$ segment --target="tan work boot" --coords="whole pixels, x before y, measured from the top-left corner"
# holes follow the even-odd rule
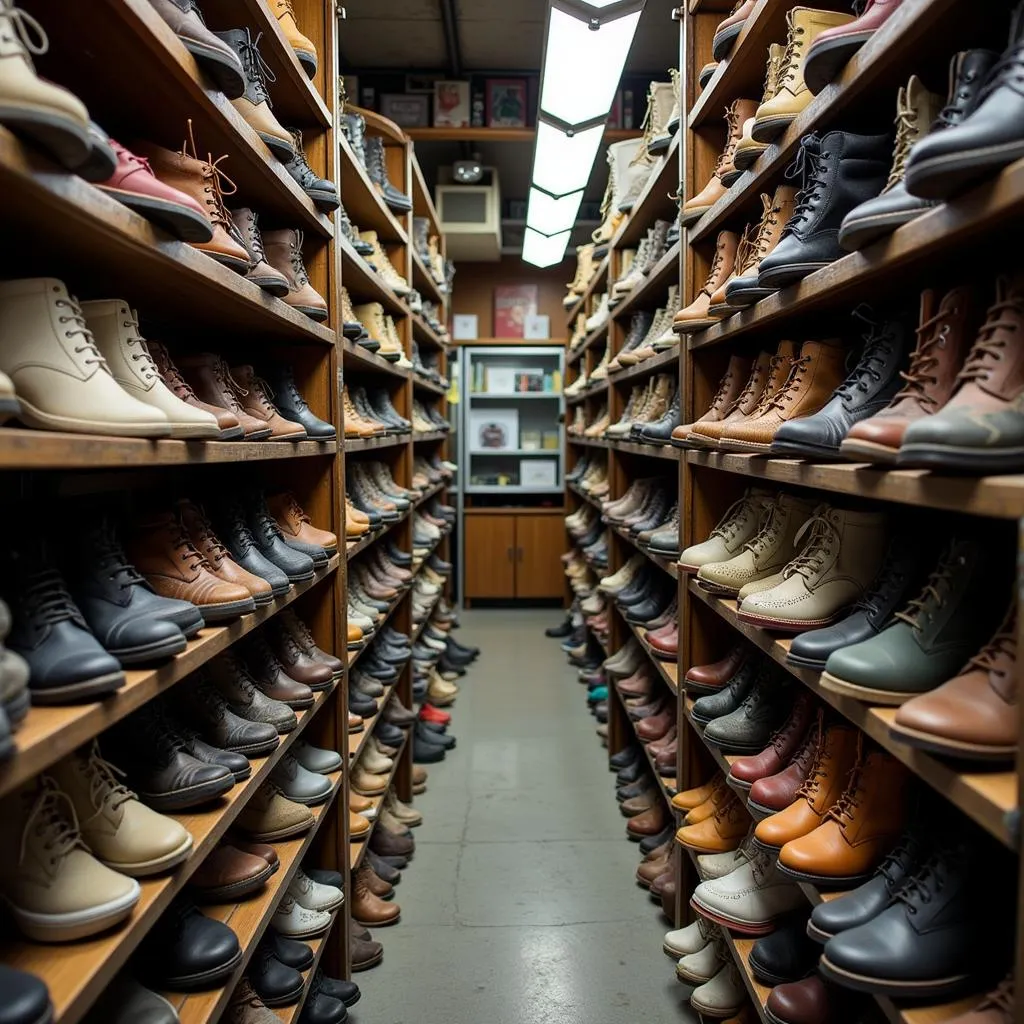
[[[669,71],[671,79],[672,104],[666,121],[654,134],[647,148],[649,153],[653,155],[660,155],[670,148],[672,140],[681,125],[681,78],[679,70],[672,67]]]
[[[828,29],[848,24],[855,19],[852,15],[804,7],[794,7],[787,13],[788,37],[775,95],[757,108],[751,134],[756,142],[770,142],[781,135],[813,98],[803,78],[803,64],[807,51],[817,36]]]
[[[362,438],[385,435],[387,429],[382,425],[370,422],[360,415],[351,398],[347,385],[342,388],[343,418],[346,437]]]
[[[782,583],[745,598],[739,609],[739,619],[761,627],[789,632],[801,632],[829,625],[851,605],[860,599],[880,568],[886,545],[886,517],[883,513],[850,511],[821,505],[796,534],[795,544],[803,546],[798,554],[782,571]]]
[[[716,321],[725,318],[739,311],[743,307],[735,307],[729,304],[726,293],[727,286],[738,276],[739,269],[749,262],[759,228],[759,221],[746,225],[738,243],[731,271],[727,277],[721,279],[709,297],[707,314]]]
[[[776,575],[792,560],[796,552],[796,536],[803,523],[813,514],[814,506],[810,501],[781,492],[775,499],[764,506],[758,531],[734,557],[717,562],[708,562],[701,566],[697,575],[698,585],[711,593],[733,597],[746,586]]]
[[[716,422],[724,418],[731,409],[743,390],[744,381],[750,376],[750,359],[744,356],[733,354],[708,409],[700,418],[698,423]],[[672,431],[672,443],[677,447],[688,447],[688,439],[696,424],[681,424]]]
[[[725,513],[706,539],[683,550],[678,558],[681,572],[697,573],[705,564],[721,562],[735,557],[747,542],[755,537],[764,518],[765,511],[774,499],[774,494],[762,488],[750,487]]]
[[[665,134],[665,127],[673,110],[674,94],[672,83],[652,82],[649,86],[646,112],[642,127],[643,134],[640,146],[629,165],[622,183],[622,197],[617,210],[626,213],[630,212],[644,190],[657,161],[657,155],[651,151],[650,147],[658,137]]]
[[[318,57],[315,44],[299,30],[293,9],[292,0],[265,0],[268,8],[277,19],[280,27],[287,41],[307,75],[313,78],[318,68]]]
[[[771,198],[762,193],[763,213],[757,232],[748,251],[743,266],[737,262],[735,277],[725,286],[725,299],[730,308],[745,308],[773,293],[774,289],[758,287],[758,269],[762,260],[773,251],[780,239],[783,231],[795,208],[796,190],[790,186],[780,184]]]
[[[303,232],[296,229],[280,229],[262,233],[267,262],[287,279],[290,291],[281,301],[316,321],[321,322],[327,319],[328,313],[327,303],[311,285],[304,263],[302,254]]]
[[[768,143],[758,142],[753,139],[752,131],[756,118],[752,114],[743,123],[740,137],[733,155],[733,164],[737,176],[754,165],[761,153],[768,148]],[[764,93],[759,106],[766,104],[773,99],[778,90],[780,74],[786,49],[784,44],[774,43],[769,45]]]
[[[693,302],[675,314],[672,327],[673,331],[678,334],[687,334],[699,331],[717,322],[719,318],[710,314],[711,296],[719,287],[723,286],[733,271],[739,240],[736,234],[730,231],[721,231],[718,236],[715,255],[706,281]]]
[[[838,340],[804,342],[798,359],[794,360],[786,383],[774,397],[762,415],[730,426],[720,439],[720,446],[728,451],[748,452],[768,452],[778,427],[784,422],[818,412],[845,377],[846,350]]]
[[[576,247],[577,261],[576,273],[573,281],[567,285],[568,293],[563,300],[564,308],[569,309],[575,304],[586,289],[594,271],[593,260],[594,242]]]
[[[790,342],[783,342],[781,346],[789,346],[789,357],[784,359],[769,352],[760,353],[751,368],[745,385],[735,400],[721,416],[709,416],[702,418],[689,427],[682,446],[696,449],[717,447],[719,433],[731,424],[752,416],[768,387],[772,388],[772,394],[784,383],[795,346]]]
[[[0,0],[0,109],[4,126],[17,134],[28,137],[70,170],[85,163],[90,153],[89,114],[83,103],[67,89],[38,77],[30,53],[45,54],[49,46],[48,39],[42,26],[27,12],[15,7],[14,0]]]
[[[377,271],[382,278],[397,295],[402,296],[408,295],[412,290],[404,276],[400,274],[394,266],[381,243],[377,231],[360,231],[359,237],[365,242],[372,246],[374,253],[366,259]]]

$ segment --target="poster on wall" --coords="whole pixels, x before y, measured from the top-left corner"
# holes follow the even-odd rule
[[[524,338],[527,318],[536,316],[538,311],[539,289],[537,285],[498,285],[494,291],[494,320],[495,338]]]
[[[434,89],[434,127],[468,127],[470,123],[470,83],[462,81],[436,81]]]

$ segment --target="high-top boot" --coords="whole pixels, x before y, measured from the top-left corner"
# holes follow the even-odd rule
[[[741,498],[728,509],[706,540],[686,548],[679,556],[680,571],[695,573],[705,564],[723,561],[733,557],[742,550],[743,546],[757,535],[767,508],[773,497],[771,493],[760,488],[752,487],[746,490]]]
[[[243,409],[251,415],[266,422],[271,429],[270,441],[295,441],[306,440],[306,430],[301,424],[287,420],[274,405],[268,393],[269,388],[257,375],[253,367],[247,363],[231,368],[231,376],[237,382],[239,401]]]
[[[315,44],[299,30],[294,12],[292,0],[268,0],[268,6],[277,19],[282,32],[303,69],[311,79],[317,73],[318,57]]]
[[[147,159],[160,180],[191,197],[202,206],[213,227],[213,238],[208,242],[194,242],[189,244],[232,270],[245,275],[249,269],[251,262],[248,252],[230,220],[224,201],[224,196],[233,194],[238,190],[220,166],[226,155],[214,160],[211,153],[204,161],[198,157],[190,120],[187,137],[178,153],[142,140],[133,141],[130,148],[133,152]]]
[[[81,310],[114,379],[128,395],[162,412],[169,422],[171,438],[192,439],[217,439],[220,435],[220,428],[215,417],[180,400],[162,381],[144,340],[139,333],[137,317],[124,300],[111,299],[82,302]]]
[[[746,21],[756,5],[756,0],[736,0],[729,15],[718,24],[712,39],[712,54],[715,61],[722,61],[728,56],[736,39],[740,34]]]
[[[237,417],[227,409],[204,402],[198,398],[173,362],[166,347],[159,343],[150,340],[145,344],[164,384],[183,402],[196,409],[212,414],[217,422],[219,433],[217,439],[223,441],[235,440],[244,436],[244,430]]]
[[[245,441],[267,440],[272,430],[265,420],[253,416],[243,409],[232,384],[230,372],[223,358],[212,353],[201,353],[197,355],[180,358],[179,362],[186,380],[200,399],[204,402],[227,410],[234,415],[244,430]]]
[[[656,164],[656,155],[650,152],[649,147],[656,137],[664,133],[664,128],[672,111],[673,100],[672,83],[652,82],[649,87],[645,117],[642,126],[641,144],[630,163],[621,184],[622,196],[617,208],[620,212],[629,213],[642,193]]]
[[[271,367],[268,376],[272,393],[271,398],[274,404],[285,418],[302,425],[309,439],[319,441],[333,440],[336,436],[336,429],[334,425],[319,418],[310,409],[295,379],[294,369],[291,364],[281,362]]]
[[[754,165],[761,154],[768,148],[769,144],[753,140],[752,132],[756,117],[751,115],[743,123],[739,140],[736,145],[733,155],[734,176],[729,184]],[[768,59],[766,69],[765,86],[760,105],[764,105],[774,97],[779,88],[779,80],[786,48],[781,43],[771,43],[768,48]]]
[[[797,533],[794,543],[804,545],[799,554],[783,570],[781,583],[743,598],[738,614],[741,620],[768,629],[796,632],[825,627],[862,596],[876,574],[884,555],[886,518],[883,513],[846,511],[822,505]]]
[[[896,122],[896,139],[889,178],[880,195],[863,202],[849,212],[843,220],[839,234],[840,245],[847,251],[859,250],[878,237],[887,234],[905,219],[902,209],[906,202],[906,193],[902,190],[896,198],[898,213],[895,221],[890,227],[888,214],[891,194],[902,182],[911,147],[928,132],[929,128],[939,115],[943,105],[942,97],[927,90],[916,75],[912,75],[906,87],[898,91]]]
[[[744,390],[744,383],[751,374],[751,360],[747,357],[735,354],[730,359],[726,372],[723,376],[708,409],[700,418],[698,422],[717,422],[724,419]],[[674,429],[671,436],[673,445],[683,448],[689,447],[688,439],[695,424],[683,424]],[[767,357],[763,358],[767,365]]]
[[[337,190],[333,182],[316,174],[310,166],[304,152],[301,130],[289,129],[295,155],[285,163],[285,168],[288,172],[319,209],[332,212],[340,206]]]
[[[364,143],[367,161],[367,173],[388,206],[393,210],[404,213],[412,209],[412,199],[394,187],[388,178],[384,140],[379,136],[367,136]]]
[[[634,415],[633,423],[630,434],[635,437],[643,424],[653,422],[663,416],[667,410],[674,390],[674,380],[666,374],[661,374],[654,378],[649,400],[638,414]]]
[[[693,302],[675,315],[672,328],[676,334],[687,334],[702,330],[718,321],[718,317],[710,315],[711,296],[719,287],[723,286],[733,271],[739,240],[737,235],[730,231],[721,231],[718,236],[715,255],[706,281]]]
[[[47,53],[49,45],[45,30],[30,14],[16,7],[13,0],[0,0],[0,113],[5,127],[26,136],[40,145],[66,168],[73,169],[83,164],[90,155],[89,115],[83,103],[70,91],[38,77],[30,55]]]
[[[680,222],[683,227],[689,226],[701,218],[728,190],[722,178],[723,173],[733,168],[733,155],[740,139],[743,125],[746,120],[754,116],[756,105],[754,101],[740,98],[733,101],[726,111],[726,118],[728,133],[726,144],[716,163],[715,168],[710,179],[701,191],[684,203],[681,210]]]
[[[647,146],[648,153],[656,156],[662,154],[671,146],[671,142],[681,123],[681,77],[678,69],[672,67],[669,71],[671,79],[671,105],[668,110],[667,118],[662,122],[659,114],[655,129],[652,133],[652,137]],[[658,103],[663,104],[668,102],[667,97],[659,96]]]
[[[858,311],[858,319],[866,320],[868,327],[857,363],[829,400],[817,413],[792,420],[780,426],[772,445],[772,452],[782,455],[830,459],[839,458],[839,444],[854,425],[886,407],[902,383],[902,369],[906,365],[910,330],[901,320],[889,319],[876,322],[870,319],[870,310],[866,307]]]
[[[608,244],[625,217],[618,208],[624,194],[624,182],[633,159],[640,148],[642,139],[633,139],[615,143],[609,146],[607,152],[607,160],[609,167],[609,178],[601,208],[602,220],[601,226],[593,232],[592,238],[596,245],[593,255],[594,259],[602,259],[607,252]]]
[[[738,242],[730,274],[722,280],[710,295],[708,301],[708,316],[716,321],[730,316],[741,308],[730,305],[727,299],[727,287],[738,275],[739,267],[749,264],[759,228],[759,221],[747,224]],[[770,202],[770,198],[762,194],[762,203]]]
[[[366,168],[367,162],[365,147],[365,120],[362,115],[353,111],[350,106],[346,105],[346,109],[341,118],[342,129],[358,161]]]
[[[949,291],[940,301],[936,293],[929,291],[922,296],[921,324],[917,331],[917,345],[911,356],[909,368],[903,376],[906,383],[886,408],[869,418],[853,425],[840,444],[840,454],[855,460],[895,464],[906,429],[914,422],[941,410],[949,399],[957,383],[957,375],[975,338],[983,316],[981,297],[977,290],[965,286]]]
[[[259,51],[256,40],[252,38],[248,28],[240,28],[215,33],[238,55],[244,70],[246,82],[245,93],[230,102],[243,118],[278,159],[289,162],[295,152],[291,136],[272,113],[267,81],[274,82],[275,78]]]
[[[630,352],[620,352],[619,357],[622,365],[627,366],[635,365],[651,357],[656,354],[655,342],[664,337],[666,332],[671,333],[674,315],[678,312],[680,303],[680,288],[676,285],[671,285],[668,291],[666,306],[656,311],[647,334],[638,346]]]
[[[351,398],[347,385],[342,391],[342,396],[344,427],[344,437],[350,437],[361,438],[384,435],[387,429],[382,426],[368,421],[359,414]]]
[[[726,450],[744,452],[768,452],[776,432],[785,421],[818,412],[845,377],[845,348],[836,340],[822,342],[808,341],[802,346],[799,358],[794,360],[786,383],[772,399],[768,407],[761,415],[732,425],[722,436],[719,443]]]
[[[282,301],[316,321],[321,322],[327,319],[328,313],[327,303],[311,285],[302,256],[303,232],[296,229],[280,229],[264,233],[263,238],[267,262],[288,280],[289,289]]]
[[[413,217],[413,242],[415,250],[426,263],[429,259],[429,245],[430,221],[428,217]],[[580,280],[580,270],[578,264],[577,271],[577,278],[574,285]]]
[[[679,441],[672,441],[682,448],[717,448],[718,430],[752,415],[772,377],[772,369],[776,358],[771,352],[761,352],[751,366],[749,374],[743,388],[731,403],[722,411],[709,418],[703,418],[686,427]],[[781,386],[789,367],[777,377],[775,387]]]
[[[763,213],[757,232],[747,252],[745,260],[741,265],[737,259],[735,275],[725,286],[725,302],[732,308],[744,308],[773,293],[773,289],[759,287],[758,282],[758,269],[761,261],[773,251],[794,211],[796,199],[796,189],[786,185],[779,185],[772,197],[762,194]]]
[[[261,234],[259,230],[257,214],[249,208],[243,207],[230,211],[229,215],[236,232],[243,242],[252,264],[246,275],[246,279],[276,297],[282,298],[287,295],[289,288],[288,280],[267,263]]]
[[[678,426],[681,408],[681,389],[676,388],[671,402],[663,415],[655,420],[651,420],[645,425],[640,426],[634,434],[640,441],[655,444],[665,444],[669,443],[673,430]]]
[[[207,28],[196,0],[149,0],[155,10],[171,28],[205,73],[209,75],[217,86],[229,100],[237,99],[244,94],[246,86],[245,74],[236,52]]]
[[[745,596],[744,589],[776,576],[796,555],[796,536],[803,523],[813,514],[814,505],[809,501],[782,492],[774,501],[770,500],[764,505],[758,531],[733,557],[717,562],[706,561],[700,568],[697,575],[699,585],[706,591],[725,596]]]
[[[882,194],[859,205],[847,215],[840,230],[839,242],[846,250],[858,250],[938,205],[940,200],[914,196],[907,190],[905,178],[907,165],[912,149],[921,139],[962,123],[982,99],[984,82],[999,56],[991,51],[979,49],[957,53],[951,61],[949,91],[945,106],[939,111],[936,104],[937,97],[924,89],[914,76],[907,90],[906,104],[899,109],[906,109],[906,120],[897,123],[898,136],[892,174]],[[920,110],[916,105],[915,91],[921,99]]]
[[[381,243],[377,232],[368,230],[360,232],[360,238],[372,247],[373,253],[367,260],[377,271],[388,285],[400,296],[407,296],[412,290],[407,281],[397,270],[392,263]]]
[[[804,81],[803,64],[809,47],[820,34],[829,29],[849,24],[853,19],[852,15],[803,7],[794,7],[786,14],[788,29],[786,49],[775,95],[757,108],[752,133],[754,141],[769,142],[780,136],[814,97]]]
[[[0,371],[9,376],[20,402],[19,419],[35,428],[128,437],[169,437],[172,427],[165,412],[130,395],[119,385],[92,335],[82,310],[61,281],[50,278],[30,278],[0,282],[0,335],[4,340],[0,350]]]
[[[781,288],[794,283],[840,258],[845,253],[838,243],[838,231],[846,214],[859,204],[878,195],[886,183],[891,157],[891,141],[888,135],[865,136],[842,132],[832,132],[822,136],[811,134],[801,139],[801,149],[789,172],[801,177],[801,188],[793,213],[776,248],[760,262],[758,273],[758,287]]]
[[[350,294],[343,286],[341,290],[341,297],[343,332],[345,338],[356,341],[371,351],[377,351],[380,342],[369,339],[365,328],[356,316]]]

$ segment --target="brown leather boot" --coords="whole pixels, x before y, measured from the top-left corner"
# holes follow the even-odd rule
[[[742,264],[737,263],[735,276],[725,285],[725,300],[732,309],[744,308],[773,293],[773,289],[758,286],[758,269],[761,261],[774,250],[781,237],[783,230],[791,217],[795,206],[796,190],[789,185],[779,185],[772,197],[762,194],[763,211],[757,232]]]
[[[713,663],[691,667],[685,674],[684,685],[688,695],[707,695],[718,691],[735,675],[750,656],[750,648],[744,643],[740,643],[731,648],[724,657]],[[676,804],[682,808],[684,804]]]
[[[894,464],[905,433],[910,424],[943,408],[956,387],[958,375],[984,316],[983,300],[977,290],[968,286],[953,288],[939,301],[935,291],[925,291],[921,301],[921,324],[917,333],[917,343],[905,376],[906,384],[882,411],[854,425],[840,444],[840,453],[856,461]]]
[[[663,801],[659,799],[652,807],[629,819],[626,826],[627,834],[632,838],[638,838],[657,835],[668,825],[668,813]]]
[[[756,452],[768,452],[778,427],[789,420],[809,415],[820,410],[846,376],[845,364],[846,350],[838,340],[820,341],[808,341],[803,344],[799,358],[793,361],[787,381],[760,415],[728,425],[719,441],[720,447],[727,450],[747,453]]]
[[[284,671],[290,678],[303,684],[313,691],[320,691],[330,687],[335,677],[334,673],[328,665],[308,654],[288,630],[276,620],[264,628],[269,644]]]
[[[820,826],[805,836],[786,843],[780,851],[778,864],[780,872],[796,879],[827,887],[852,888],[867,880],[882,859],[896,843],[905,825],[906,803],[911,777],[909,771],[891,755],[875,747],[858,731],[857,758],[842,795]]]
[[[687,439],[687,446],[693,448],[718,448],[720,439],[732,425],[754,419],[766,412],[773,398],[785,384],[797,351],[794,342],[784,341],[779,344],[777,352],[769,358],[767,373],[762,373],[763,364],[760,356],[756,362],[744,391],[734,405],[722,419],[716,421],[708,419],[695,423]]]
[[[681,226],[686,227],[696,222],[722,198],[729,191],[722,180],[722,174],[727,170],[733,168],[733,154],[741,136],[743,123],[754,116],[757,108],[756,100],[735,99],[726,112],[726,120],[728,128],[728,135],[725,147],[718,159],[710,180],[699,193],[686,201],[682,206],[680,218]]]
[[[705,283],[692,303],[675,314],[671,329],[677,334],[690,334],[701,330],[716,323],[719,318],[710,314],[711,295],[723,285],[732,274],[739,243],[739,237],[732,231],[721,231],[717,239],[715,256]]]
[[[201,401],[174,364],[166,347],[158,342],[147,340],[147,347],[164,382],[179,399],[194,407],[210,413],[216,417],[221,433],[219,440],[224,441],[235,440],[243,437],[245,432],[237,417],[228,409]]]
[[[359,870],[360,874],[365,873],[366,881],[368,887],[373,894],[381,899],[386,899],[394,893],[394,887],[379,876],[376,873],[368,864],[364,863]]]
[[[289,607],[279,612],[276,620],[281,628],[288,631],[306,654],[330,667],[335,677],[340,676],[346,664],[340,659],[322,650],[316,643],[308,625]]]
[[[262,631],[256,631],[243,641],[240,652],[249,676],[261,692],[270,699],[287,705],[294,710],[303,710],[312,706],[315,698],[311,687],[289,674],[271,646],[267,635]],[[237,665],[237,661],[231,661],[231,665]]]
[[[206,559],[213,573],[225,582],[241,586],[247,589],[252,597],[256,607],[264,606],[270,603],[273,597],[271,585],[261,577],[247,571],[231,559],[227,550],[215,533],[211,523],[203,509],[199,505],[187,500],[181,500],[177,504],[183,523],[193,545]]]
[[[676,841],[698,854],[724,853],[736,849],[741,843],[749,828],[750,820],[742,802],[734,791],[727,790],[728,796],[711,817],[693,825],[684,825],[676,832]]]
[[[374,893],[369,883],[369,868],[364,864],[353,874],[349,906],[350,905],[352,919],[360,924],[377,927],[393,925],[399,921],[401,909],[399,905],[393,902],[387,902]]]
[[[289,290],[283,299],[285,303],[317,321],[327,320],[328,312],[327,303],[311,285],[303,260],[303,232],[296,229],[281,229],[264,233],[263,240],[267,262],[287,279]]]
[[[267,440],[272,430],[267,422],[250,414],[242,408],[227,365],[223,358],[213,353],[202,353],[194,356],[183,357],[179,362],[186,379],[201,400],[227,410],[233,414],[240,423],[244,431],[244,440],[249,441]]]
[[[314,527],[309,518],[291,492],[283,491],[268,497],[268,507],[285,538],[321,547],[330,555],[337,553],[338,547],[337,536],[331,532]]]
[[[351,398],[347,385],[342,388],[343,417],[345,437],[364,438],[382,436],[386,433],[386,428],[382,425],[368,421],[358,412]]]
[[[798,793],[806,781],[818,749],[818,739],[825,722],[823,709],[819,709],[817,718],[806,735],[800,748],[787,766],[774,775],[759,779],[752,784],[748,793],[747,806],[752,817],[757,821],[784,810],[797,799]]]
[[[159,596],[190,601],[200,610],[206,623],[231,620],[255,610],[255,604],[249,589],[239,584],[226,582],[216,576],[209,562],[193,545],[179,516],[172,511],[148,516],[137,524],[128,548],[131,561]]]
[[[698,422],[717,422],[726,416],[743,392],[744,382],[750,374],[751,364],[749,358],[735,353],[730,358],[729,364],[707,411],[703,414]],[[695,424],[680,424],[673,429],[671,437],[673,446],[682,448],[689,447],[689,438]]]
[[[228,213],[238,238],[243,242],[252,264],[246,275],[246,279],[268,293],[280,298],[285,297],[289,290],[289,282],[284,276],[267,263],[262,238],[259,230],[257,214],[248,207],[240,207]]]
[[[672,799],[672,806],[681,810],[690,811],[699,806],[711,797],[712,793],[721,787],[723,780],[721,774],[716,774],[709,782],[693,788],[679,792]]]
[[[237,384],[239,401],[243,409],[251,415],[266,422],[271,430],[270,441],[300,441],[306,439],[307,435],[305,429],[301,424],[288,420],[280,414],[270,399],[267,385],[258,377],[252,365],[243,364],[230,368],[231,376]]]
[[[838,801],[845,787],[849,773],[856,761],[861,733],[854,727],[836,723],[828,726],[819,736],[807,779],[798,792],[798,797],[790,806],[758,823],[754,835],[755,841],[761,846],[773,851],[793,840],[809,834],[821,824],[830,808]]]

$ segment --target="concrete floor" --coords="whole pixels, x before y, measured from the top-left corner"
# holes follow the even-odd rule
[[[483,648],[454,709],[451,729],[459,744],[442,764],[430,767],[429,790],[415,801],[426,822],[415,830],[417,852],[395,893],[403,911],[400,924],[373,933],[386,947],[382,966],[354,976],[364,993],[351,1018],[359,1024],[684,1024],[697,1021],[660,943],[667,926],[657,906],[635,882],[639,848],[627,840],[614,797],[614,780],[584,701],[585,695],[556,640],[544,638],[542,629],[558,621],[558,611],[466,611],[458,639]]]

